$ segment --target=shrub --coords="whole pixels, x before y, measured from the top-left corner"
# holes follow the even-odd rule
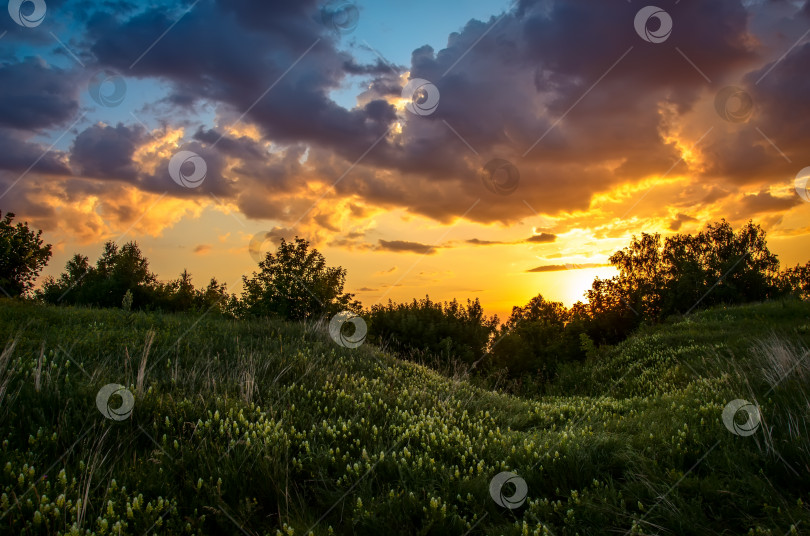
[[[497,316],[486,317],[478,299],[468,300],[466,305],[461,304],[456,300],[442,303],[433,301],[427,296],[422,300],[396,304],[389,300],[387,305],[376,304],[365,315],[368,319],[370,340],[380,343],[389,343],[396,351],[406,355],[414,350],[426,352],[445,361],[456,359],[463,361],[471,366],[485,355],[488,344],[497,327],[498,321]]]

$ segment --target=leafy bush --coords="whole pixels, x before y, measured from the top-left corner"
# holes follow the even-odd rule
[[[542,381],[552,380],[558,363],[584,358],[584,354],[580,347],[580,335],[585,332],[582,324],[574,321],[572,313],[562,303],[547,301],[539,294],[523,307],[514,307],[510,317],[499,330],[488,356],[488,363],[490,367],[507,369],[510,376],[514,377],[528,374],[536,376]]]
[[[100,307],[120,307],[126,302],[128,308],[145,310],[184,311],[226,310],[230,303],[226,287],[213,278],[205,289],[195,289],[189,274],[185,269],[178,279],[163,283],[159,282],[156,275],[149,270],[149,263],[135,242],[128,242],[121,248],[109,241],[95,266],[91,266],[87,257],[76,253],[66,264],[65,271],[56,279],[50,277],[46,278],[41,289],[35,294],[42,300],[50,304],[85,305]]]
[[[448,302],[434,302],[427,296],[422,300],[396,304],[389,300],[387,305],[377,304],[366,313],[370,339],[381,344],[388,344],[397,351],[406,355],[411,351],[424,351],[447,361],[455,358],[471,365],[485,356],[488,344],[498,325],[497,316],[486,317],[478,299],[470,300],[464,305],[455,300]]]

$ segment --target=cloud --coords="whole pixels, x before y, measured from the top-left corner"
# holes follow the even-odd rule
[[[497,241],[487,240],[483,240],[475,238],[470,239],[466,239],[465,243],[476,246],[499,245],[509,244],[512,242]]]
[[[611,195],[630,196],[671,169],[670,175],[648,199],[667,199],[683,211],[703,215],[740,199],[739,214],[784,210],[785,200],[740,194],[790,180],[803,156],[810,141],[810,83],[804,71],[810,62],[810,43],[800,44],[781,57],[806,29],[808,8],[783,9],[763,27],[751,15],[757,6],[737,0],[667,4],[676,28],[665,44],[644,43],[631,27],[638,5],[578,0],[521,0],[501,17],[469,21],[438,50],[414,42],[409,66],[362,62],[319,22],[320,1],[262,2],[201,0],[185,15],[186,5],[115,6],[83,3],[69,23],[52,18],[88,69],[61,69],[40,58],[7,56],[0,65],[0,77],[16,82],[0,86],[0,171],[0,187],[8,186],[39,157],[31,173],[57,175],[64,184],[56,186],[26,177],[9,200],[53,223],[57,210],[47,204],[57,190],[71,199],[95,199],[115,221],[134,221],[138,207],[130,188],[147,200],[159,195],[187,204],[192,214],[214,197],[249,219],[271,220],[281,229],[317,240],[335,236],[351,220],[400,209],[448,224],[462,218],[479,223],[513,225],[526,219],[526,204],[561,224],[519,243],[549,243],[568,228],[596,228],[599,235],[613,238],[627,232],[630,222],[610,223],[617,201],[599,204]],[[94,124],[66,135],[63,143],[47,154],[40,139],[54,140],[80,112],[79,100],[91,72],[110,68],[161,88],[155,104],[144,107],[146,121],[163,125],[150,133],[137,123]],[[734,84],[751,93],[756,112],[749,123],[728,124],[713,109],[717,89]],[[408,77],[429,79],[442,95],[435,113],[421,118],[403,110],[399,97]],[[179,150],[194,151],[206,161],[207,175],[199,189],[182,188],[168,177],[168,161]],[[508,159],[520,173],[516,191],[507,197],[488,191],[481,177],[484,166],[492,158]],[[400,240],[367,243],[348,235],[329,242],[341,247],[435,254],[437,247]],[[354,107],[344,108],[332,99],[333,93],[359,81],[366,87]],[[25,34],[10,28],[7,39],[55,45],[43,28]],[[662,227],[678,230],[689,216],[658,216]],[[89,216],[88,236],[110,227]],[[472,238],[465,243],[478,246],[515,243]],[[710,85],[684,55],[712,78]],[[638,221],[654,213],[639,206]],[[157,112],[161,105],[172,111],[165,118]],[[126,203],[114,198],[127,190]]]
[[[779,212],[787,210],[802,203],[801,199],[795,195],[787,197],[777,197],[772,195],[766,191],[751,195],[747,195],[742,198],[742,202],[741,213],[758,214],[770,212]]]
[[[0,128],[0,166],[0,170],[15,172],[4,178],[0,175],[0,195],[26,172],[31,172],[52,175],[69,174],[70,170],[64,161],[64,154],[60,151],[48,151],[48,148],[30,140],[31,136],[9,129]]]
[[[120,123],[115,127],[98,124],[94,125],[81,132],[74,140],[70,156],[70,163],[76,173],[88,177],[136,182],[140,173],[132,157],[137,149],[145,140],[146,134],[141,126],[128,127]]]
[[[532,236],[526,239],[525,242],[532,243],[548,243],[556,241],[557,236],[552,234],[546,233],[540,233],[542,234]]]
[[[390,274],[396,271],[399,268],[396,266],[392,266],[392,267],[386,270],[382,270],[374,273],[375,276],[380,276]]]
[[[675,218],[671,221],[669,225],[669,229],[673,231],[677,231],[681,228],[682,224],[688,221],[697,221],[697,219],[691,216],[682,213],[678,213]]]
[[[701,96],[702,81],[678,54],[665,54],[662,48],[642,46],[631,25],[637,6],[607,6],[594,2],[522,2],[500,20],[469,21],[460,32],[450,35],[445,49],[415,48],[409,74],[435,82],[442,96],[437,112],[426,118],[395,110],[392,102],[405,82],[380,60],[365,66],[338,48],[317,22],[318,4],[311,0],[273,7],[272,24],[256,25],[268,7],[246,3],[200,2],[131,69],[134,76],[159,78],[170,83],[172,98],[182,102],[217,102],[222,126],[247,110],[240,121],[258,126],[262,138],[284,146],[307,145],[310,154],[305,165],[294,154],[271,158],[256,140],[220,138],[216,152],[241,159],[226,181],[243,181],[235,195],[239,208],[251,218],[280,218],[289,212],[288,202],[267,202],[264,193],[293,194],[302,175],[334,186],[336,197],[356,196],[372,206],[396,206],[445,222],[461,215],[478,222],[514,222],[521,197],[546,212],[587,209],[591,196],[627,180],[638,180],[661,169],[679,156],[673,144],[662,139],[659,103],[666,102],[687,112]],[[701,64],[718,76],[753,58],[746,26],[746,12],[738,2],[727,0],[707,6],[679,5],[673,17],[692,21],[690,31],[672,35],[673,44],[686,51],[701,51]],[[92,52],[102,66],[125,70],[177,17],[154,7],[120,20],[98,14],[88,25]],[[520,172],[519,193],[506,200],[486,191],[478,177],[485,162],[494,155],[512,160]],[[372,78],[359,107],[347,111],[331,100],[330,93],[352,76]],[[221,127],[196,134],[197,141],[213,144],[222,136]],[[634,47],[607,77],[603,75],[630,47]],[[331,221],[321,214],[319,224],[331,229]],[[255,100],[272,86],[272,96]],[[399,120],[402,132],[388,131]],[[362,158],[347,177],[344,170]],[[474,146],[479,158],[466,148]],[[272,54],[246,52],[272,50]]]
[[[208,244],[201,244],[194,247],[193,252],[194,253],[199,255],[203,255],[207,254],[212,250],[212,246]]]
[[[610,266],[609,264],[597,263],[586,263],[582,264],[571,264],[549,265],[542,265],[532,269],[527,270],[527,272],[537,273],[538,272],[552,272],[570,270],[574,270],[592,268]]]
[[[78,96],[79,78],[74,72],[52,66],[38,58],[29,57],[17,62],[0,63],[0,80],[5,80],[0,86],[0,126],[31,132],[50,127],[60,126],[76,116],[79,109]]]
[[[396,252],[407,252],[431,255],[436,253],[437,247],[410,241],[396,240],[391,241],[379,239],[377,247],[378,250]]]

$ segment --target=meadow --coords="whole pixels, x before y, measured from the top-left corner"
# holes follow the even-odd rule
[[[725,534],[780,535],[810,533],[810,444],[807,431],[810,366],[805,358],[810,341],[810,303],[796,300],[711,309],[646,327],[618,345],[589,349],[587,362],[565,364],[547,395],[530,398],[485,389],[462,373],[450,378],[426,367],[399,359],[368,343],[353,349],[337,346],[323,324],[260,319],[232,320],[214,315],[154,313],[37,305],[0,299],[0,489],[0,534],[272,534],[496,534],[513,535],[658,534]],[[507,470],[526,482],[526,500],[515,508],[498,504],[489,490],[493,477]],[[725,406],[738,398],[758,405],[759,419],[752,435],[733,433],[746,422],[737,414],[734,428],[722,420]],[[96,400],[100,388],[121,383],[132,396],[130,409],[114,396],[106,408]],[[514,479],[499,491],[507,499],[522,491]]]

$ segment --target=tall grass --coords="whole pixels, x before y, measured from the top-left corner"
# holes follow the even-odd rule
[[[801,303],[714,310],[643,332],[618,346],[602,349],[559,381],[554,395],[527,399],[473,386],[461,368],[436,372],[421,364],[401,361],[368,344],[354,350],[337,347],[322,325],[256,320],[237,322],[223,318],[43,307],[0,301],[0,340],[7,341],[0,357],[0,453],[0,534],[304,534],[311,527],[314,534],[626,534],[783,534],[808,527],[807,367],[803,357],[808,342],[810,307]],[[737,437],[725,429],[720,417],[726,402],[745,397],[760,405],[763,425],[753,437]],[[109,383],[122,383],[136,395],[133,415],[120,423],[104,418],[94,404],[99,387]],[[528,482],[527,504],[514,511],[499,507],[489,496],[489,481],[500,471],[514,471]]]

